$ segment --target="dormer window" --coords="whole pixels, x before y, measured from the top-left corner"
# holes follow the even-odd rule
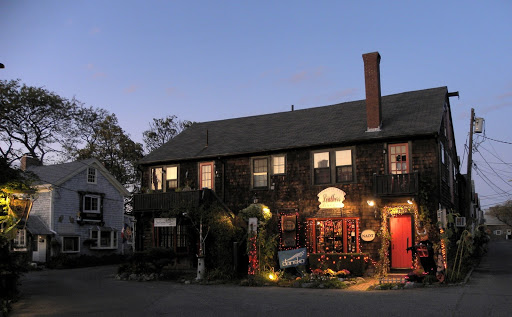
[[[94,184],[96,184],[97,180],[96,173],[97,173],[95,168],[89,167],[87,171],[87,183]]]

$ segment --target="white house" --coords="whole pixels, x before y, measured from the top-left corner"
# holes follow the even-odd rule
[[[32,262],[46,262],[49,257],[62,253],[70,254],[105,255],[113,253],[121,253],[123,249],[123,240],[121,234],[125,228],[124,205],[124,198],[130,194],[105,168],[97,159],[90,159],[54,165],[43,166],[38,160],[26,156],[22,158],[21,169],[25,171],[34,173],[38,179],[35,184],[38,190],[33,206],[25,227],[20,229],[14,242],[15,250],[23,251],[32,253]]]

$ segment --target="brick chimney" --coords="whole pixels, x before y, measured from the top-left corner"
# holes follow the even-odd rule
[[[380,74],[380,55],[378,52],[376,52],[363,54],[365,80],[366,98],[367,128],[368,127],[367,132],[371,132],[380,131],[382,120]]]
[[[27,167],[34,166],[41,166],[42,164],[42,162],[37,158],[35,158],[26,154],[21,158],[20,167],[20,168],[23,172],[24,171],[29,168]]]

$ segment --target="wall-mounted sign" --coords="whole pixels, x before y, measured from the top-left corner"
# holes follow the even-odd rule
[[[373,230],[367,229],[368,230],[364,230],[361,234],[361,239],[364,241],[373,241],[375,237],[376,234],[375,233]]]
[[[295,249],[283,251],[279,251],[278,254],[279,262],[280,264],[280,268],[295,267],[300,265],[304,265],[306,263],[307,255],[306,248],[298,248],[300,249]]]
[[[154,227],[175,227],[176,225],[176,218],[154,218]]]
[[[343,191],[337,188],[333,187],[329,187],[320,192],[317,196],[318,196],[318,200],[320,204],[319,208],[340,208],[344,207],[343,200],[344,202],[346,193]]]
[[[257,234],[258,224],[258,218],[254,217],[252,217],[248,219],[248,229],[249,233],[253,234]]]

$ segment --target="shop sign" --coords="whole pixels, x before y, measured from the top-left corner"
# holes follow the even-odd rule
[[[176,227],[176,218],[154,218],[154,227]]]
[[[298,248],[300,249],[296,249],[281,251],[278,252],[278,256],[279,260],[280,268],[296,267],[300,265],[304,265],[306,263],[307,257],[306,248]]]
[[[373,241],[375,237],[376,234],[375,233],[373,230],[367,229],[368,230],[364,230],[361,234],[361,239],[364,241]]]
[[[346,193],[343,191],[337,188],[333,187],[329,187],[320,192],[317,196],[318,196],[318,200],[320,204],[319,208],[343,208],[344,206],[343,202],[345,198]]]

